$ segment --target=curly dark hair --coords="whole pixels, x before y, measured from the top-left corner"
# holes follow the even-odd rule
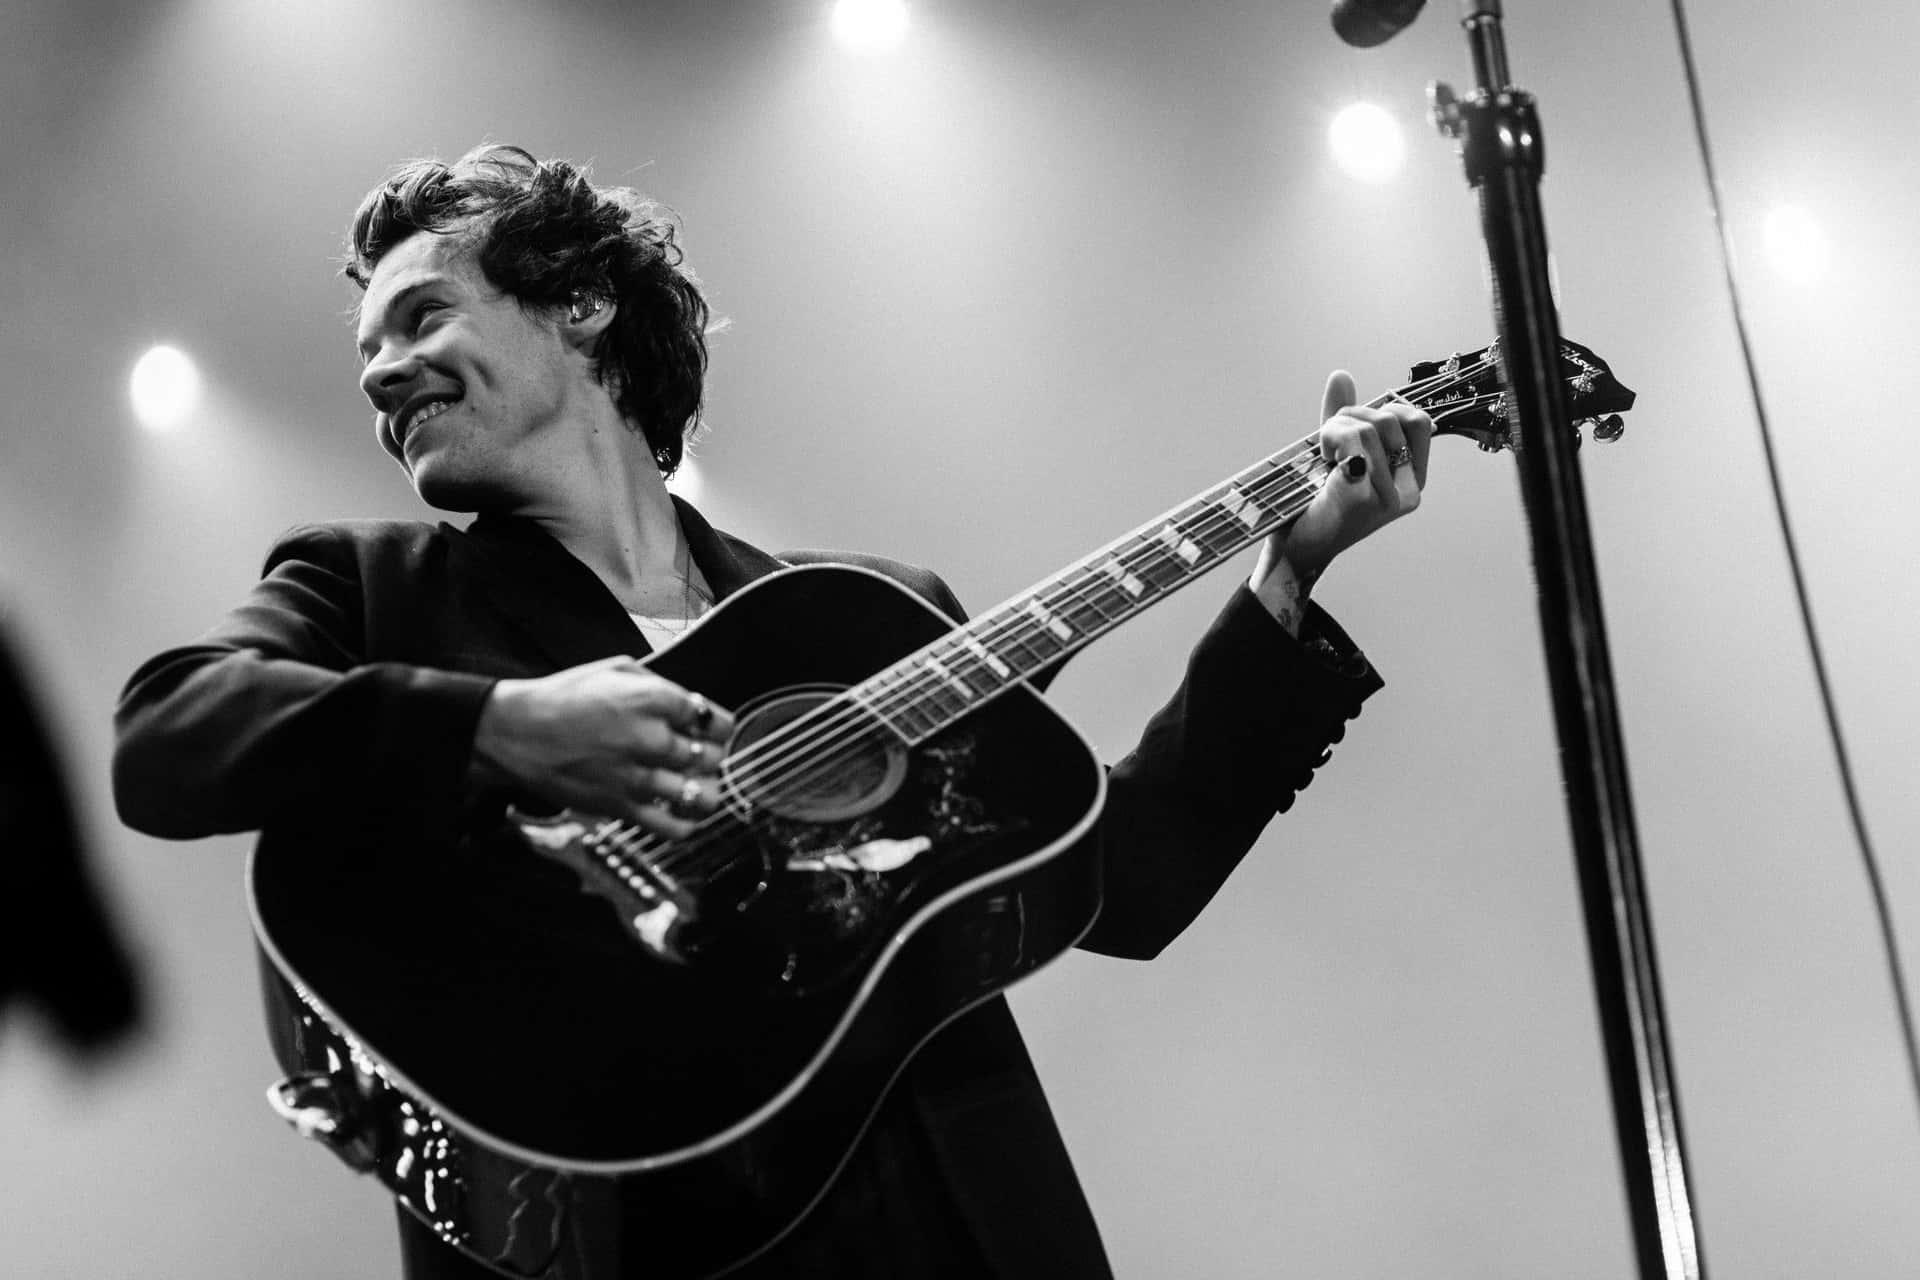
[[[611,389],[623,416],[641,431],[663,475],[678,469],[688,439],[699,426],[708,356],[709,308],[676,240],[678,229],[670,210],[626,187],[594,187],[585,169],[560,160],[540,161],[519,147],[486,143],[449,165],[435,158],[406,161],[362,199],[351,224],[342,272],[364,291],[380,258],[414,233],[470,236],[478,263],[488,281],[529,308],[558,308],[579,290],[615,301],[617,314],[592,351],[598,378]]]

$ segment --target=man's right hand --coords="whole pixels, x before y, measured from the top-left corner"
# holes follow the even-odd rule
[[[622,656],[595,661],[538,678],[501,680],[494,688],[478,721],[471,767],[477,781],[522,789],[558,805],[631,821],[649,832],[682,839],[719,806],[718,769],[735,724],[731,713],[648,671],[638,660]]]

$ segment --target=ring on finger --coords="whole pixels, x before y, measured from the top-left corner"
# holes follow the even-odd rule
[[[708,748],[706,743],[695,740],[686,743],[689,760],[689,763],[698,765],[703,762],[707,756]]]
[[[678,810],[684,811],[693,810],[701,794],[700,784],[695,780],[690,778],[683,781],[678,794],[673,803],[673,807]]]
[[[704,729],[711,722],[714,713],[711,703],[702,695],[696,692],[689,695],[689,702],[691,722],[695,727]]]
[[[1410,446],[1403,446],[1388,455],[1388,459],[1391,468],[1398,469],[1411,464],[1413,455]]]

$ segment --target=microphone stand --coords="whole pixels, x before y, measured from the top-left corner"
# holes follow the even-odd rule
[[[1435,124],[1459,142],[1468,181],[1477,192],[1494,285],[1494,310],[1533,563],[1591,964],[1611,1083],[1617,1136],[1641,1277],[1698,1278],[1704,1274],[1683,1158],[1680,1123],[1590,535],[1576,452],[1580,439],[1564,404],[1557,316],[1549,281],[1547,243],[1537,187],[1545,159],[1533,98],[1509,84],[1500,0],[1461,0],[1477,88],[1464,100],[1440,83],[1432,87]]]

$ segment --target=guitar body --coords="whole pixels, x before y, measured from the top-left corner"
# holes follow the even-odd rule
[[[630,911],[562,860],[541,857],[504,823],[399,847],[378,816],[347,813],[262,839],[249,875],[274,1051],[288,1073],[275,1102],[290,1119],[378,1177],[445,1240],[506,1275],[562,1280],[669,1279],[720,1274],[777,1241],[825,1191],[892,1080],[939,1027],[1073,945],[1099,910],[1099,868],[1089,834],[1104,798],[1104,773],[1083,740],[1028,686],[1017,685],[918,744],[885,738],[811,805],[772,812],[740,781],[723,829],[699,851],[719,887],[679,956],[643,944]],[[728,598],[690,637],[649,660],[658,673],[740,712],[743,738],[868,677],[951,630],[947,619],[889,579],[861,569],[815,566],[772,575]]]

